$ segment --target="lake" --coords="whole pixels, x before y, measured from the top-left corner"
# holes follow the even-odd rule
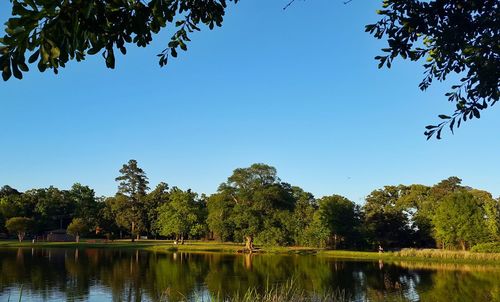
[[[400,301],[500,301],[500,267],[492,266],[407,262],[390,263],[379,261],[352,261],[312,255],[247,255],[208,253],[159,253],[129,249],[58,249],[6,248],[0,250],[0,301],[17,301],[22,287],[22,301],[177,301],[182,300],[207,301],[210,296],[227,297],[251,288],[262,290],[273,285],[291,282],[307,292],[321,293],[339,291],[349,296],[351,301],[384,301],[391,298]]]

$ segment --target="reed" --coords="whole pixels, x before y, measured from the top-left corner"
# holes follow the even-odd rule
[[[269,287],[263,290],[259,290],[255,288],[251,288],[245,291],[237,292],[231,296],[222,297],[219,293],[208,296],[197,296],[188,298],[184,297],[181,302],[343,302],[354,301],[352,297],[343,290],[336,290],[331,292],[325,293],[308,292],[302,289],[301,290],[293,280],[282,284]],[[383,302],[405,302],[410,301],[401,293],[383,297]],[[170,301],[168,294],[159,299],[163,302]],[[359,302],[372,301],[367,299],[365,300],[354,300]]]
[[[230,296],[223,296],[219,293],[207,296],[183,297],[182,301],[185,302],[267,302],[344,302],[351,301],[350,297],[344,292],[346,291],[339,290],[329,293],[320,294],[318,293],[309,293],[304,290],[299,288],[294,281],[290,281],[283,284],[272,286],[260,291],[256,288],[251,288],[245,291],[237,292]],[[163,302],[170,301],[169,292],[168,289],[159,301]]]
[[[429,259],[452,260],[477,261],[500,261],[500,253],[481,253],[466,251],[438,250],[440,249],[403,249],[403,250],[396,252],[389,253],[393,256],[404,258],[414,258]]]
[[[269,302],[286,302],[290,301],[299,302],[342,302],[351,301],[345,291],[338,290],[330,293],[308,293],[303,290],[298,288],[293,281],[291,281],[281,285],[271,287],[263,291],[259,291],[256,289],[250,289],[243,293],[237,293],[230,297],[226,298],[223,302],[252,302],[256,301]],[[220,301],[214,300],[216,302]]]

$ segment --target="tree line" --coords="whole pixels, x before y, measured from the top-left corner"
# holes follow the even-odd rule
[[[135,160],[131,160],[119,170],[117,194],[110,197],[98,197],[90,187],[75,183],[68,191],[53,187],[29,190],[22,192],[8,186],[0,188],[0,233],[17,234],[21,241],[26,233],[36,236],[58,229],[65,229],[76,236],[137,239],[143,236],[174,239],[182,244],[187,239],[199,239],[238,242],[245,242],[245,249],[254,250],[254,244],[287,246],[294,245],[343,249],[369,250],[381,247],[387,250],[407,247],[457,249],[466,250],[477,244],[500,241],[500,198],[495,199],[489,192],[464,186],[458,177],[451,177],[431,186],[417,184],[388,186],[373,191],[367,196],[363,205],[357,204],[345,197],[338,195],[332,195],[319,198],[297,186],[290,185],[279,178],[275,168],[265,164],[254,164],[246,168],[237,168],[212,195],[198,194],[189,189],[185,190],[161,182],[154,189],[150,189],[146,172],[140,168]]]

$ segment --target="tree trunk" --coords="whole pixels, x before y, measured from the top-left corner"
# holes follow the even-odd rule
[[[334,234],[333,238],[334,236],[334,250],[337,250],[337,234]]]
[[[134,236],[135,234],[135,222],[132,222],[131,227],[131,241],[134,242],[135,240]]]
[[[80,239],[80,237],[78,233],[76,235],[76,242],[79,243]]]
[[[252,235],[249,235],[245,236],[245,251],[252,253],[254,249],[253,241],[253,237]]]
[[[184,243],[184,234],[181,234],[181,245],[185,244]]]
[[[466,245],[464,241],[462,240],[461,239],[460,243],[462,250],[465,251],[466,249]]]
[[[25,236],[25,232],[18,232],[18,238],[19,242],[22,242]]]

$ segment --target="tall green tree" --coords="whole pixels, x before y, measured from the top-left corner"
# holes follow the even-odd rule
[[[408,215],[404,212],[403,208],[399,206],[398,201],[405,188],[404,186],[385,186],[383,189],[375,190],[366,198],[366,202],[363,208],[365,222],[365,226],[371,237],[373,245],[381,245],[387,247],[405,247],[410,245],[411,231]]]
[[[94,190],[88,187],[89,186],[84,186],[76,182],[71,188],[68,193],[69,197],[74,204],[75,208],[74,217],[77,218],[83,219],[86,226],[95,229],[98,225],[98,220],[100,208],[101,205],[98,202]]]
[[[401,195],[397,201],[398,207],[402,208],[408,219],[408,222],[412,231],[412,240],[415,246],[424,247],[435,247],[435,241],[433,237],[433,230],[432,219],[437,203],[431,196],[431,188],[424,185],[414,184],[412,185],[403,187]]]
[[[500,241],[500,204],[498,200],[494,199],[490,193],[482,190],[473,189],[469,191],[478,201],[481,207],[484,212],[484,217],[487,233],[488,231],[488,241]]]
[[[183,244],[186,236],[201,236],[206,229],[205,226],[205,218],[202,212],[203,210],[204,204],[196,200],[198,195],[190,190],[183,191],[175,187],[170,191],[170,197],[169,201],[165,203],[158,208],[158,217],[157,226],[161,235],[166,236],[174,235],[177,241]]]
[[[115,181],[119,182],[118,189],[118,193],[122,194],[126,196],[139,198],[145,196],[147,191],[149,189],[148,185],[149,183],[148,179],[144,170],[139,167],[136,160],[130,159],[128,163],[123,165],[119,171],[121,175],[116,177]]]
[[[348,199],[339,195],[333,195],[331,196],[326,196],[318,200],[320,218],[322,222],[326,227],[329,232],[329,236],[332,242],[334,250],[335,248],[336,250],[339,244],[350,240],[352,243],[355,230],[358,226],[358,217],[356,213],[356,205]]]
[[[31,212],[29,208],[23,201],[22,197],[22,193],[11,187],[5,184],[0,190],[0,233],[7,229],[5,229],[5,223],[8,218],[19,216],[31,216]]]
[[[140,236],[139,231],[145,229],[143,215],[142,208],[138,208],[138,204],[125,195],[119,193],[114,196],[106,199],[107,212],[103,213],[106,215],[111,215],[114,222],[119,228],[120,238],[122,238],[123,234],[130,233],[132,242],[135,241],[135,238]]]
[[[292,190],[292,194],[295,201],[292,220],[291,218],[290,222],[290,226],[293,238],[294,244],[303,245],[307,245],[312,243],[312,241],[315,246],[318,241],[319,240],[310,240],[310,234],[305,232],[313,222],[313,218],[318,206],[317,200],[314,197],[312,193],[306,192],[301,188],[293,185]],[[314,230],[310,232],[315,232],[319,230]]]
[[[75,236],[77,244],[80,240],[80,236],[89,230],[89,226],[87,225],[87,221],[81,218],[74,218],[67,228],[67,233]]]
[[[148,193],[146,197],[144,206],[145,210],[146,218],[145,228],[148,233],[156,237],[159,233],[158,224],[158,217],[159,215],[158,208],[170,200],[170,193],[168,184],[161,182],[155,188],[155,189]]]
[[[473,193],[465,191],[459,191],[451,194],[444,198],[437,208],[433,220],[436,238],[443,248],[459,248],[465,250],[478,243],[487,241],[489,237],[486,221],[483,201],[479,197]]]
[[[99,233],[105,235],[109,239],[114,238],[118,236],[122,239],[123,231],[128,230],[131,226],[126,222],[124,227],[118,223],[119,220],[117,216],[121,216],[123,212],[120,211],[119,202],[117,202],[117,198],[122,195],[117,195],[113,197],[102,198],[104,199],[101,201],[102,205],[99,212],[99,224],[97,229]]]
[[[31,218],[23,217],[13,217],[9,219],[6,222],[5,226],[10,233],[16,233],[18,237],[19,242],[22,242],[27,232],[29,232],[33,227],[33,221]]]
[[[258,239],[259,242],[264,243],[285,244],[290,242],[292,236],[290,232],[284,227],[284,223],[291,218],[295,202],[290,185],[284,183],[279,179],[275,168],[264,164],[254,164],[249,167],[235,169],[232,175],[228,178],[226,182],[220,185],[218,190],[219,198],[226,198],[225,202],[232,203],[231,210],[229,215],[231,220],[234,225],[234,239],[237,240],[241,238],[245,240],[245,248],[249,251],[253,251],[254,247],[254,239]]]
[[[225,192],[220,192],[211,195],[207,201],[207,206],[208,212],[207,223],[210,230],[214,235],[218,239],[222,241],[230,241],[234,240],[235,225],[231,218],[233,212],[234,206],[234,200]]]
[[[303,231],[302,239],[301,243],[307,246],[319,247],[323,248],[328,246],[331,236],[331,232],[328,227],[325,223],[319,211],[314,211],[312,219]]]
[[[491,241],[500,241],[500,198],[496,199],[488,198],[485,205],[485,210],[487,222],[487,226],[491,237]]]
[[[131,159],[128,163],[123,165],[119,171],[121,175],[114,179],[119,182],[117,195],[121,195],[126,197],[126,203],[122,198],[118,198],[120,210],[122,209],[125,216],[120,218],[121,224],[123,226],[129,224],[133,242],[136,235],[138,240],[141,232],[145,227],[146,216],[144,204],[144,199],[149,188],[148,186],[149,182],[145,172],[138,165],[136,160]]]
[[[68,191],[62,190],[52,186],[48,188],[34,189],[24,192],[23,197],[24,202],[33,207],[33,219],[37,222],[36,227],[38,232],[47,231],[57,229],[64,229],[71,221],[75,212],[75,204],[70,197]]]

